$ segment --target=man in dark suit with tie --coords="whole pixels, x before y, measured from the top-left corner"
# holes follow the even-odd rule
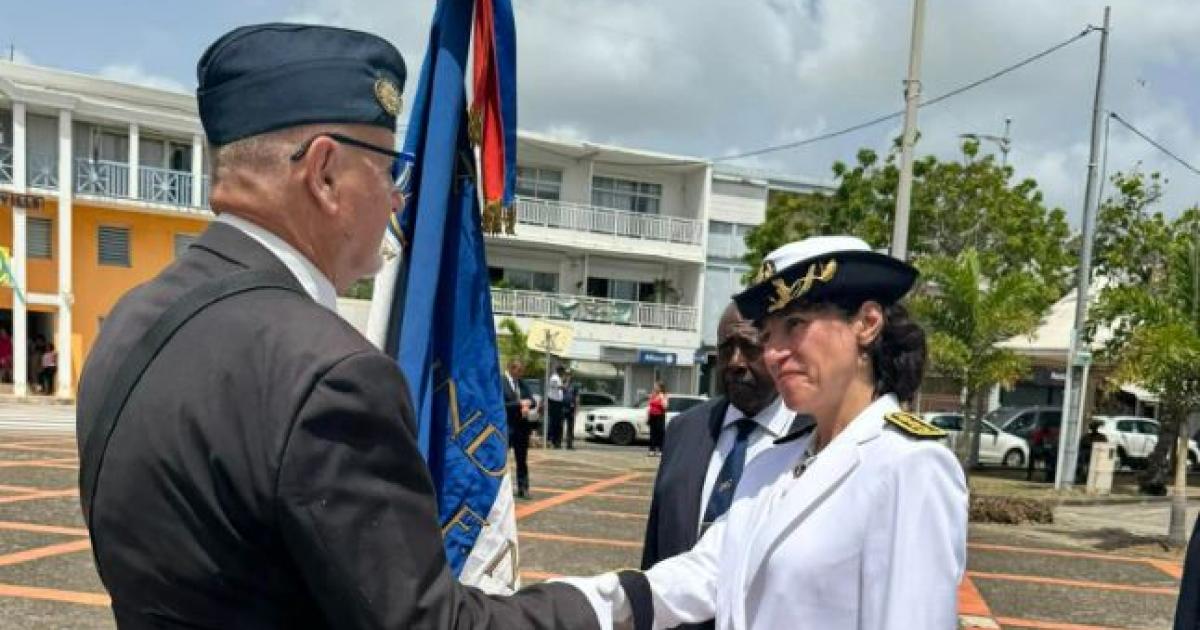
[[[721,517],[728,509],[744,466],[789,430],[794,415],[782,405],[764,363],[756,329],[730,304],[718,324],[718,372],[724,395],[697,406],[674,419],[668,427],[662,457],[654,487],[643,552],[642,569],[648,568],[659,561],[690,550],[710,523]],[[696,627],[711,627],[711,623]]]
[[[531,428],[527,418],[530,410],[536,407],[536,402],[526,384],[521,379],[524,373],[523,363],[518,359],[511,359],[508,364],[503,380],[504,395],[509,437],[509,445],[513,449],[517,472],[517,497],[521,499],[529,499],[529,479],[527,457]]]
[[[419,449],[417,428],[404,378],[395,361],[381,353],[336,313],[336,293],[379,268],[382,232],[401,203],[394,132],[405,75],[404,63],[392,43],[367,33],[321,26],[266,24],[236,29],[211,45],[198,63],[198,106],[214,166],[210,201],[217,218],[196,243],[158,276],[127,294],[113,308],[83,370],[79,391],[80,497],[97,567],[120,628],[598,628],[583,594],[563,584],[538,585],[505,599],[460,584],[447,561],[432,481]]]

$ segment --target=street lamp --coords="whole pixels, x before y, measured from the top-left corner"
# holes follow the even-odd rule
[[[1002,155],[1002,167],[1006,166],[1009,152],[1011,148],[1010,128],[1012,119],[1006,116],[1004,131],[1002,136],[991,134],[965,133],[959,135],[960,138],[978,140],[986,140],[994,142],[998,145]]]

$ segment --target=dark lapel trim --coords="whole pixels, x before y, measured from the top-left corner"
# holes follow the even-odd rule
[[[784,444],[798,439],[811,432],[816,426],[815,419],[810,414],[797,414],[793,419],[786,434],[773,442],[776,445]]]

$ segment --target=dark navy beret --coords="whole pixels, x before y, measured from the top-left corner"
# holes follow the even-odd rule
[[[406,73],[405,63],[398,50],[387,41],[369,33],[325,26],[274,23],[240,27],[226,34],[210,45],[198,62],[198,103],[201,120],[209,141],[218,146],[247,137],[292,126],[316,123],[360,123],[395,129]]]
[[[913,286],[918,275],[917,270],[905,262],[884,254],[872,251],[867,243],[855,237],[843,236],[818,236],[784,245],[766,256],[754,284],[734,297],[739,311],[745,318],[758,322],[775,313],[786,312],[793,305],[828,303],[851,305],[871,300],[888,305],[900,300]]]

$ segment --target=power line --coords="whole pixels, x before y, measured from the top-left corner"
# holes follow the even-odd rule
[[[1130,131],[1140,137],[1151,145],[1177,162],[1196,175],[1200,175],[1200,170],[1138,129],[1115,112],[1110,110],[1109,114],[1111,119],[1114,119]]]
[[[937,104],[999,78],[1045,57],[1085,37],[1099,28],[1090,25],[1077,35],[984,77],[918,104],[921,108]],[[847,134],[879,124],[903,115],[905,111],[899,110],[849,127],[801,140],[723,156],[711,158],[715,162],[744,158],[796,148]]]

